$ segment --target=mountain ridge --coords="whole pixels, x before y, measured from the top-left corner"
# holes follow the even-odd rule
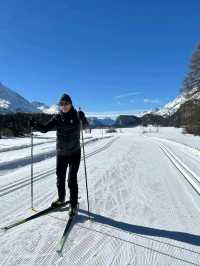
[[[143,119],[150,122],[152,116],[152,121],[156,121],[154,115],[169,119],[170,117],[174,116],[174,114],[180,110],[183,105],[189,101],[194,100],[200,100],[200,92],[198,88],[194,88],[189,92],[180,94],[171,101],[164,105],[162,109],[150,110],[145,111],[140,114],[139,113],[134,115],[129,114],[125,115],[119,113],[118,115],[112,117],[111,115],[105,115],[100,117],[96,116],[92,116],[86,113],[88,119],[93,126],[113,126],[124,122],[126,124],[128,120],[132,121],[133,125],[138,123],[137,118]],[[39,113],[54,114],[59,112],[58,107],[56,104],[49,106],[45,104],[38,101],[34,101],[30,102],[18,93],[12,90],[4,85],[0,82],[0,114],[5,113],[25,112],[26,113]]]

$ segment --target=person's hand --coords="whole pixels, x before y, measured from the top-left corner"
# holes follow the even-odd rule
[[[29,121],[30,127],[33,127],[34,128],[37,124],[36,120],[33,118],[32,117]]]
[[[83,112],[81,111],[79,111],[79,116],[82,121],[84,120],[85,116]]]

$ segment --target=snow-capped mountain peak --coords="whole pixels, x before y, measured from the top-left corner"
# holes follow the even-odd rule
[[[55,104],[47,108],[43,107],[40,108],[40,110],[44,113],[50,114],[54,114],[59,112],[58,107],[59,106]]]
[[[33,106],[32,106],[30,102],[20,95],[12,90],[8,88],[1,83],[0,84],[0,111],[1,113],[18,112],[18,111],[23,112],[37,112],[37,109]]]
[[[200,92],[198,88],[192,88],[194,89],[187,93],[185,93],[185,92],[179,95],[173,100],[168,103],[162,108],[158,111],[153,113],[155,113],[159,115],[164,116],[164,117],[173,115],[181,106],[181,105],[190,100],[197,99],[199,99],[200,101]]]
[[[0,108],[4,109],[8,109],[10,104],[10,102],[6,100],[2,99],[0,99]]]

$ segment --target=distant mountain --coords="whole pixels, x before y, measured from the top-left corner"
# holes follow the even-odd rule
[[[198,126],[199,129],[200,125],[200,99],[190,99],[181,105],[181,106],[172,116],[167,119],[169,120],[168,123],[171,127],[172,126],[184,127],[188,125],[192,125],[194,127]]]
[[[37,101],[33,101],[32,103],[31,101],[31,105],[39,110],[43,111],[41,110],[45,109],[50,107],[45,104]]]
[[[98,118],[101,123],[108,126],[113,126],[115,124],[116,120],[116,119],[108,117],[103,117],[105,118]]]
[[[20,112],[36,112],[38,111],[30,102],[20,95],[12,90],[8,88],[1,83],[0,84],[0,113]]]
[[[59,110],[58,105],[55,104],[47,108],[43,108],[42,111],[43,113],[50,114],[54,114],[59,112]]]
[[[58,107],[57,105],[53,105],[49,107],[49,106],[45,104],[40,102],[35,101],[31,103],[33,104],[32,105],[37,108],[39,112],[41,112],[49,114],[53,114],[58,112]]]
[[[187,112],[190,111],[189,107],[193,108],[191,112],[196,115],[195,107],[198,110],[197,106],[200,100],[200,91],[198,88],[194,88],[194,89],[187,93],[183,93],[179,95],[173,100],[166,104],[163,108],[146,111],[139,114],[134,115],[128,115],[128,114],[112,116],[112,115],[99,116],[94,114],[94,116],[87,116],[88,119],[92,127],[115,126],[119,127],[136,126],[142,123],[145,124],[151,124],[172,125],[177,126],[181,124],[185,119],[185,114],[182,114],[183,110],[186,110],[185,106],[187,106]],[[59,108],[56,104],[51,106],[45,104],[37,101],[30,102],[20,95],[14,91],[0,83],[0,113],[14,113],[18,112],[35,113],[39,113],[54,114],[59,112]],[[182,122],[179,122],[181,118]]]
[[[0,113],[14,113],[18,112],[33,113],[39,113],[54,114],[59,112],[58,107],[56,104],[51,106],[49,106],[41,102],[36,101],[30,102],[20,95],[14,91],[0,83]],[[89,120],[91,124],[93,127],[104,126],[109,126],[114,125],[116,119],[112,119],[108,117],[100,118],[94,117],[90,117]]]
[[[49,106],[43,103],[36,101],[30,102],[23,97],[19,94],[9,88],[8,88],[1,83],[0,84],[0,113],[14,113],[18,112],[35,113],[45,113],[50,114],[57,113],[59,108],[55,105]]]
[[[144,124],[154,124],[166,126],[184,127],[188,127],[190,128],[190,132],[197,132],[196,128],[198,128],[200,134],[200,90],[197,88],[193,88],[192,90],[186,93],[186,92],[179,95],[173,100],[165,105],[164,107],[159,110],[154,111],[150,111],[141,117],[143,125]]]
[[[124,127],[130,127],[137,126],[141,124],[141,118],[138,117],[133,115],[121,115],[117,117],[115,124],[115,126]]]
[[[199,100],[200,98],[200,91],[198,88],[194,88],[194,89],[187,93],[183,93],[179,95],[173,100],[165,105],[164,107],[157,111],[153,111],[152,113],[163,116],[164,117],[171,116],[178,111],[181,106],[188,101],[193,100]]]
[[[142,125],[159,125],[162,126],[160,125],[164,126],[167,125],[167,119],[160,115],[155,114],[151,113],[148,113],[146,114],[141,117]]]
[[[91,126],[92,127],[96,127],[109,126],[113,126],[115,123],[115,119],[112,119],[108,117],[103,118],[93,117],[87,117],[88,120]]]

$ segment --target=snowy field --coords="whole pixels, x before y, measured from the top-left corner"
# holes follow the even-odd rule
[[[182,134],[182,130],[173,128],[159,128],[159,132],[154,128],[146,128],[146,134],[141,126],[133,129],[122,129],[115,133],[107,134],[101,130],[93,130],[92,134],[85,134],[89,193],[91,217],[91,221],[88,221],[84,169],[83,160],[81,164],[78,177],[79,184],[80,208],[63,250],[63,256],[59,256],[56,251],[59,240],[64,230],[67,217],[67,207],[11,229],[6,232],[0,230],[0,265],[123,265],[151,266],[174,265],[200,265],[200,137]],[[30,138],[0,139],[0,226],[4,226],[34,213],[30,208],[31,204],[30,191]],[[55,132],[49,132],[45,134],[34,132],[34,207],[38,210],[46,209],[57,196],[56,185],[55,154],[56,136]]]

